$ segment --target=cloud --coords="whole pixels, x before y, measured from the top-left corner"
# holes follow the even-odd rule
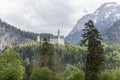
[[[3,19],[4,20],[14,25],[15,25],[20,28],[26,30],[28,30],[36,32],[54,32],[58,31],[55,29],[62,29],[66,27],[67,27],[67,29],[72,26],[71,23],[72,23],[72,19],[71,16],[73,12],[71,8],[71,6],[66,3],[65,2],[64,0],[62,1],[50,0],[52,1],[46,0],[18,0],[20,1],[16,0],[3,0],[5,1],[0,1],[4,4],[0,6],[1,11],[0,12],[4,12],[2,13],[0,13],[0,15]],[[57,31],[52,31],[55,30]],[[3,8],[4,6],[4,10]]]
[[[63,34],[65,35],[69,33],[69,32],[74,26],[79,18],[80,18],[84,15],[88,13],[92,13],[96,9],[102,4],[105,2],[108,2],[108,0],[90,0],[92,1],[86,0],[0,0],[0,17],[5,21],[24,30],[38,32],[36,33],[46,32],[56,34],[58,29],[60,29],[62,33]],[[109,1],[114,1],[119,3],[120,1],[116,0],[111,0]]]

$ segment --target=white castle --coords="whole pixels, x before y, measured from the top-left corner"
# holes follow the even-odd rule
[[[48,42],[52,44],[63,44],[64,46],[64,36],[61,36],[60,34],[60,30],[58,30],[58,35],[53,36],[55,35],[51,36],[50,37],[48,41]],[[41,39],[39,35],[38,34],[37,38],[38,43]]]

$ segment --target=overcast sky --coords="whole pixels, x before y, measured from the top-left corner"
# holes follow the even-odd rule
[[[120,4],[120,0],[0,0],[0,18],[6,22],[19,28],[27,31],[31,31],[39,33],[43,33],[41,32],[56,34],[59,28],[61,30],[61,34],[63,35],[67,35],[72,29],[76,23],[78,19],[79,19],[86,14],[94,12],[100,5],[106,2],[118,2],[116,3]]]

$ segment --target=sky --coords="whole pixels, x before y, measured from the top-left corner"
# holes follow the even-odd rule
[[[48,33],[57,34],[58,28],[61,32],[61,36],[62,35],[66,36],[73,28],[74,26],[80,18],[82,18],[84,15],[92,13],[102,4],[106,3],[107,2],[115,2],[119,4],[120,4],[120,0],[0,0],[0,18],[4,21],[16,27],[26,31],[31,31],[37,33]]]

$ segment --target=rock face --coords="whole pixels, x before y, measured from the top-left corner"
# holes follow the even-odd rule
[[[0,19],[0,51],[2,51],[7,45],[11,45],[22,44],[26,43],[32,40],[35,40],[37,36],[37,34],[23,31],[14,27],[15,26],[12,26],[4,22]]]
[[[120,42],[120,20],[118,20],[109,28],[108,28],[102,36],[103,36],[104,40],[106,40],[106,42],[111,43],[116,42]]]
[[[89,20],[93,20],[93,21],[95,25],[99,30],[102,34],[104,34],[106,30],[110,28],[116,21],[120,19],[120,5],[118,5],[114,2],[108,2],[110,3],[106,3],[100,6],[94,13],[83,16],[82,18],[78,20],[77,24],[76,24],[71,32],[66,36],[65,40],[71,43],[76,43],[81,40],[82,29],[86,26],[83,25]]]

